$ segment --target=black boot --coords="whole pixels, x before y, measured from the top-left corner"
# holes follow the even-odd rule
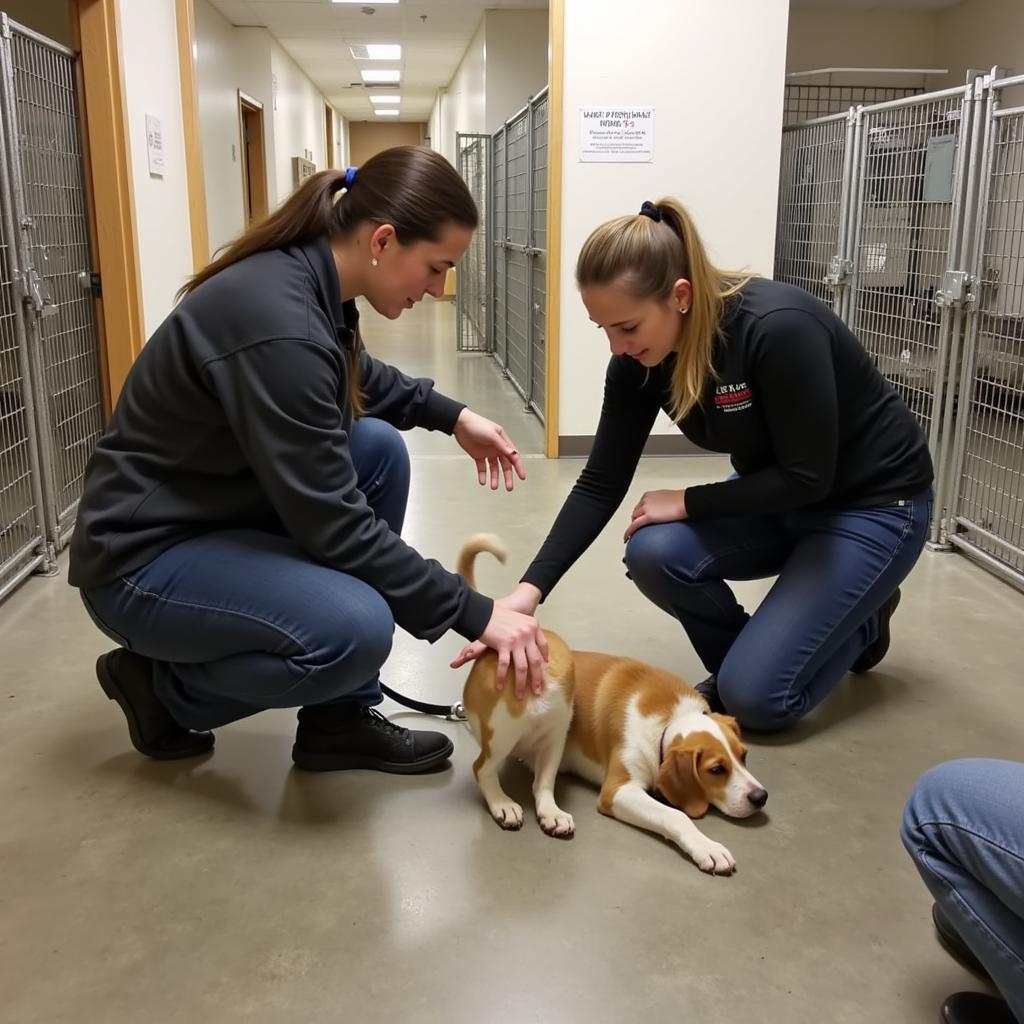
[[[726,710],[719,695],[717,681],[715,674],[710,676],[693,688],[705,699],[712,713],[725,714]]]
[[[879,629],[878,636],[874,643],[864,650],[851,667],[851,671],[855,673],[863,673],[872,669],[880,663],[885,656],[889,648],[891,639],[890,630],[890,620],[900,602],[901,592],[898,587],[893,594],[886,600],[878,611],[879,621]]]
[[[944,1003],[941,1010],[941,1021],[945,1024],[1018,1024],[1005,1001],[993,996],[976,992],[960,992],[949,997]]]
[[[212,732],[197,732],[182,727],[158,699],[154,691],[152,674],[153,664],[151,660],[125,649],[119,648],[100,656],[97,662],[96,670],[99,683],[109,699],[116,701],[127,719],[131,742],[138,751],[154,759],[179,759],[206,753],[215,744]]]
[[[376,710],[356,704],[342,703],[304,707],[298,713],[299,723],[292,755],[295,765],[303,770],[320,771],[363,769],[402,774],[415,774],[432,770],[445,762],[453,752],[453,744],[447,736],[438,732],[409,730],[391,722]]]
[[[987,971],[937,904],[933,904],[932,911],[932,918],[940,943],[947,952],[963,966],[969,970],[985,978],[989,977]]]

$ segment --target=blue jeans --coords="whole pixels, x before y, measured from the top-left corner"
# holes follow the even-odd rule
[[[198,730],[214,728],[269,708],[294,707],[346,700],[368,705],[381,702],[378,671],[390,652],[395,622],[386,602],[370,584],[312,560],[287,536],[247,529],[213,531],[170,547],[147,565],[106,586],[81,594],[96,626],[121,645],[155,661],[155,693],[181,725]],[[397,429],[376,419],[361,419],[352,426],[350,449],[360,488],[374,511],[396,533],[402,529],[409,489],[410,469],[406,446]]]
[[[913,499],[878,507],[838,510],[798,509],[781,515],[658,524],[641,528],[631,538],[624,553],[628,574],[643,594],[681,623],[707,671],[715,675],[723,704],[745,727],[764,731],[781,730],[799,720],[827,696],[861,653],[878,638],[878,610],[914,566],[924,546],[931,516],[931,490]],[[778,574],[778,579],[753,615],[746,613],[724,581],[766,578]]]
[[[990,975],[1017,1020],[1024,1022],[1024,764],[999,760],[967,759],[944,763],[928,771],[917,781],[906,806],[902,826],[902,839],[924,881],[942,911]]]

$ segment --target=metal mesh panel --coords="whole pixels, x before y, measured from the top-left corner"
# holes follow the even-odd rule
[[[783,134],[776,249],[775,278],[803,288],[830,304],[834,302],[834,288],[825,281],[832,257],[840,254],[841,236],[841,215],[847,142],[847,119],[843,117],[835,120],[788,129]]]
[[[457,137],[457,166],[477,205],[479,216],[479,226],[459,266],[456,277],[457,351],[488,352],[487,297],[487,257],[490,240],[487,221],[489,150],[489,135],[459,133]]]
[[[506,309],[508,346],[506,369],[510,379],[523,394],[527,395],[529,367],[529,272],[528,259],[524,249],[529,243],[528,221],[529,213],[529,151],[528,110],[524,110],[506,125],[507,152],[507,228],[506,239],[511,245],[506,254],[507,264],[507,305]]]
[[[23,336],[19,324],[18,300],[13,283],[12,267],[15,262],[8,236],[7,217],[0,224],[0,594],[4,593],[24,572],[42,560],[37,553],[44,540],[42,513],[37,500],[39,484],[33,451],[36,441],[30,406],[26,401],[25,356]]]
[[[493,268],[490,284],[491,332],[494,354],[509,380],[526,401],[526,407],[543,419],[545,392],[545,322],[546,306],[547,172],[548,98],[546,88],[493,135],[491,143],[492,163],[491,211]]]
[[[960,398],[961,455],[955,504],[955,528],[972,547],[1024,577],[1024,112],[996,118],[989,139],[987,198],[983,211],[982,255],[977,304],[976,340],[970,369],[970,403]]]
[[[503,244],[507,236],[507,213],[506,130],[501,128],[492,138],[493,196],[491,221],[493,230],[492,247],[493,266],[492,281],[491,349],[500,365],[504,368],[508,363],[507,302],[507,252]]]
[[[784,124],[788,125],[846,111],[852,106],[873,104],[921,94],[925,91],[922,87],[881,87],[793,84],[785,86],[784,105]]]
[[[15,29],[11,41],[15,114],[17,121],[16,193],[20,194],[28,226],[26,232],[29,260],[44,280],[52,302],[37,321],[42,376],[40,405],[48,427],[53,491],[50,498],[60,534],[57,545],[67,537],[81,491],[85,465],[103,428],[99,357],[93,299],[87,287],[90,266],[84,180],[73,57]]]
[[[938,365],[942,311],[934,300],[950,257],[955,160],[960,144],[961,92],[913,104],[864,111],[859,166],[860,181],[854,231],[852,328],[885,376],[893,383],[927,432],[934,438],[935,393],[945,368]]]
[[[532,211],[531,221],[532,237],[529,244],[536,251],[531,263],[532,268],[530,294],[532,324],[531,345],[531,386],[529,396],[534,411],[543,419],[545,406],[546,356],[546,268],[548,199],[547,190],[548,152],[548,100],[546,92],[534,104],[531,146],[533,150],[531,195]]]

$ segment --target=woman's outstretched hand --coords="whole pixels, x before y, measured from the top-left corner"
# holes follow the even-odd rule
[[[514,490],[515,475],[525,482],[526,476],[523,460],[505,430],[500,425],[464,408],[458,418],[454,432],[455,441],[476,461],[479,482],[482,487],[489,481],[492,491],[499,488],[499,476],[503,475],[506,491]]]

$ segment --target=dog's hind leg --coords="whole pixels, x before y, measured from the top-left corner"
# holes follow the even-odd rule
[[[572,816],[558,807],[554,795],[554,786],[564,751],[572,713],[570,706],[552,716],[551,726],[537,745],[534,760],[534,778],[533,789],[536,811],[542,829],[547,835],[569,839],[574,833],[575,828]]]
[[[522,827],[524,816],[523,808],[503,791],[498,776],[501,766],[513,751],[522,734],[523,720],[509,716],[499,704],[494,710],[489,723],[482,728],[481,751],[473,766],[475,777],[493,818],[505,830],[517,830]]]

